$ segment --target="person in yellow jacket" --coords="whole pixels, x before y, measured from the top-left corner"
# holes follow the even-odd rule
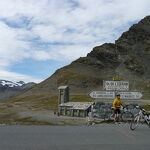
[[[119,121],[117,120],[121,119],[121,113],[120,108],[123,106],[122,101],[120,98],[120,94],[117,94],[116,97],[113,102],[113,107],[112,107],[114,110],[115,117],[114,115],[115,121]]]

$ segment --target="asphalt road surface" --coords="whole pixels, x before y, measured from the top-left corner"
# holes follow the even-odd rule
[[[135,131],[131,131],[128,124],[98,124],[100,125],[88,126],[32,126],[18,126],[20,125],[12,126],[0,126],[0,150],[150,150],[150,129],[146,125],[142,125]]]

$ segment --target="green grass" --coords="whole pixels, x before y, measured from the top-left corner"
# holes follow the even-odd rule
[[[47,94],[43,95],[33,95],[22,97],[17,97],[13,98],[9,101],[7,101],[6,105],[17,105],[21,107],[25,107],[29,109],[30,110],[34,111],[43,110],[47,110],[57,112],[58,110],[58,95],[54,95]],[[73,102],[93,102],[93,99],[89,97],[91,96],[85,95],[70,95],[70,101]],[[6,107],[5,109],[7,109]]]
[[[65,71],[63,75],[62,78],[60,74],[60,77],[57,82],[59,83],[57,84],[63,84],[61,83],[66,84],[67,84],[69,80],[73,80],[76,81],[76,80],[80,81],[83,80],[81,81],[90,80],[95,80],[101,82],[103,81],[99,78],[92,76],[89,75],[76,73],[67,71],[66,72]]]
[[[36,100],[39,99],[43,97],[43,95],[29,95],[31,96],[20,97],[16,97],[9,99],[8,103],[15,102],[21,102],[19,101],[24,102],[32,100]]]
[[[143,108],[148,111],[150,110],[150,105],[142,105],[142,109]]]
[[[58,96],[56,95],[44,94],[46,95],[34,95],[22,97],[17,97],[13,98],[9,101],[6,102],[5,105],[13,105],[11,104],[19,105],[25,107],[29,108],[27,109],[42,110],[47,110],[56,111],[58,106]]]
[[[43,109],[56,111],[58,106],[58,96],[53,96],[49,97],[43,97],[37,101],[38,102],[33,103],[33,108]]]
[[[93,102],[93,100],[94,99],[90,98],[90,96],[86,95],[71,95],[70,97],[70,101],[73,102]]]
[[[7,102],[7,106],[9,104],[16,104],[22,106],[28,107],[28,109],[37,110],[49,110],[54,111],[56,112],[58,108],[58,96],[56,95],[34,95],[30,96],[27,96],[22,98],[18,98],[12,99],[8,104]],[[93,99],[89,97],[91,96],[85,95],[70,95],[70,101],[73,102],[93,102]]]

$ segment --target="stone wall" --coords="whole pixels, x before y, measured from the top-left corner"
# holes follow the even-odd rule
[[[111,115],[112,115],[114,111],[111,107],[112,107],[112,103],[96,102],[91,109],[91,114],[90,112],[91,117],[104,119],[108,119],[110,116]],[[135,103],[125,103],[124,106],[128,112],[131,112],[134,116],[137,112],[138,113],[139,110],[135,107],[139,105]]]

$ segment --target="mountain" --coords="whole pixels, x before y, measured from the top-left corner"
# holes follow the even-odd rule
[[[15,82],[4,80],[0,80],[0,101],[3,101],[7,99],[20,93],[21,92],[26,90],[30,88],[34,85],[36,84],[32,82],[26,83],[23,81]]]
[[[92,51],[88,53],[86,57],[82,57],[74,61],[69,65],[59,69],[51,76],[47,79],[39,84],[35,86],[31,89],[10,100],[11,101],[22,101],[22,99],[26,99],[25,101],[30,103],[32,101],[36,103],[40,102],[42,104],[45,100],[48,103],[53,100],[54,96],[58,95],[58,89],[57,91],[58,86],[63,85],[67,85],[70,87],[70,91],[71,95],[87,95],[90,91],[95,90],[103,90],[103,80],[111,80],[118,75],[122,80],[129,81],[130,86],[130,90],[135,91],[147,92],[148,94],[150,91],[150,32],[150,16],[147,16],[138,23],[130,27],[128,31],[123,33],[120,38],[115,41],[115,43],[104,43],[103,45],[94,47]],[[55,97],[55,101],[58,99]]]

